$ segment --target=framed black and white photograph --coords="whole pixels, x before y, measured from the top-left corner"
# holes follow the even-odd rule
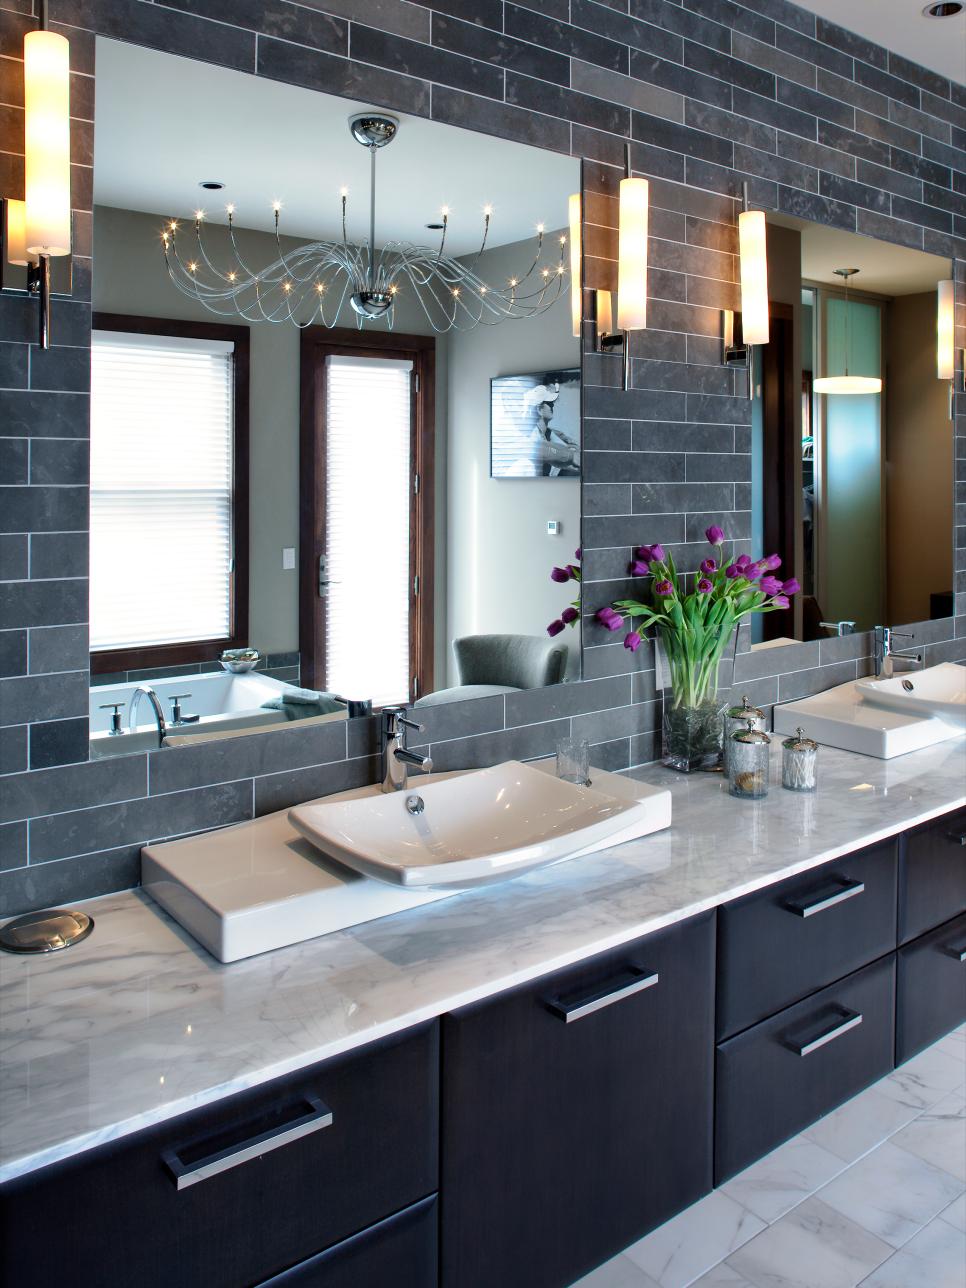
[[[580,477],[580,374],[579,367],[561,370],[496,377],[491,380],[491,478],[525,478]]]

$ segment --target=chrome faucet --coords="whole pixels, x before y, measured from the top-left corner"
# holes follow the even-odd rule
[[[133,732],[136,727],[136,713],[142,696],[147,697],[153,711],[158,727],[158,746],[162,747],[167,731],[167,726],[161,704],[155,691],[150,685],[140,685],[135,689],[131,699],[129,715],[129,732]]]
[[[820,621],[819,627],[835,631],[837,637],[844,637],[855,633],[856,621],[847,619],[836,621]]]
[[[408,782],[408,770],[411,765],[427,774],[432,770],[432,758],[412,751],[406,746],[406,730],[421,732],[424,726],[405,718],[406,706],[390,706],[382,709],[381,745],[383,760],[383,771],[382,791],[387,792],[405,790]]]
[[[913,664],[907,668],[901,666],[897,669],[912,669],[923,664],[923,656],[921,652],[903,651],[894,649],[893,644],[894,639],[915,639],[914,634],[896,631],[884,626],[876,626],[874,630],[875,646],[875,674],[877,678],[887,679],[892,678],[896,670],[896,662]]]

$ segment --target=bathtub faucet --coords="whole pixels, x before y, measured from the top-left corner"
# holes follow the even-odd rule
[[[162,747],[167,731],[167,727],[162,707],[154,688],[149,685],[139,685],[134,691],[131,699],[129,717],[129,732],[133,732],[136,728],[136,715],[141,697],[145,696],[151,705],[158,727],[158,746]]]

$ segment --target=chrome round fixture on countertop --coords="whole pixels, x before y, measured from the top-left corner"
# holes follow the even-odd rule
[[[93,931],[94,920],[82,911],[63,909],[47,909],[33,912],[15,918],[0,927],[0,949],[17,954],[45,954],[68,948],[84,939]]]
[[[290,322],[300,328],[315,324],[332,328],[345,321],[345,305],[349,306],[359,325],[382,318],[392,327],[393,306],[399,292],[417,301],[432,329],[439,333],[537,316],[551,307],[566,289],[567,236],[560,234],[557,258],[544,257],[545,225],[537,224],[535,252],[527,255],[522,272],[504,282],[487,282],[477,271],[490,234],[492,207],[484,206],[482,237],[475,255],[456,257],[445,252],[451,212],[443,206],[440,221],[425,226],[441,235],[435,248],[393,239],[376,248],[376,161],[378,152],[396,139],[401,125],[397,117],[371,110],[349,117],[350,135],[370,153],[369,238],[359,246],[349,242],[346,229],[348,189],[341,189],[341,240],[319,240],[284,251],[280,241],[280,200],[272,202],[278,259],[261,269],[249,268],[236,245],[233,204],[226,205],[229,267],[221,267],[222,250],[212,250],[201,235],[206,212],[195,211],[192,253],[182,258],[178,219],[168,220],[161,233],[165,262],[175,287],[214,313],[254,321]],[[216,188],[225,186],[215,181],[205,181],[199,186]]]

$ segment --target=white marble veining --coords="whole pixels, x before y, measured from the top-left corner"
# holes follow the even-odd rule
[[[653,765],[633,775],[673,791],[674,822],[668,831],[517,879],[227,966],[219,964],[138,891],[107,897],[84,905],[95,916],[95,932],[79,946],[44,960],[0,956],[0,1181],[12,1177],[402,1029],[611,948],[946,812],[966,802],[966,744],[958,739],[887,763],[822,748],[819,793],[805,797],[776,788],[760,803],[734,800],[715,776],[682,777]],[[780,748],[775,740],[773,781],[780,781]]]

